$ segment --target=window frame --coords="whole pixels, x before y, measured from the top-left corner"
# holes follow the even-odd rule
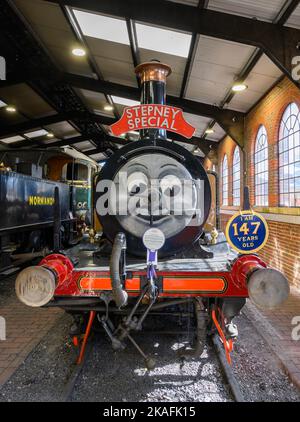
[[[300,106],[295,102],[291,102],[286,107],[282,115],[280,122],[278,138],[278,180],[279,206],[287,208],[300,208]],[[297,196],[299,203],[297,206]],[[285,176],[287,170],[287,178]]]
[[[224,156],[222,162],[222,205],[224,206],[228,206],[229,202],[228,200],[229,198],[229,172],[228,159],[227,154],[224,154]],[[225,165],[224,165],[226,162],[226,168]],[[226,171],[226,174],[223,172]],[[223,182],[226,180],[226,183]],[[226,187],[226,189],[223,188]],[[225,198],[225,202],[224,200]]]
[[[241,204],[241,153],[240,149],[237,144],[234,150],[233,156],[232,173],[232,184],[233,202],[233,206],[240,206]],[[234,195],[237,191],[238,195]]]
[[[268,136],[266,128],[264,125],[260,125],[257,132],[255,141],[254,156],[254,190],[255,206],[269,206],[269,147]],[[258,177],[261,176],[265,179],[262,182],[258,183]],[[260,146],[263,145],[263,147]]]

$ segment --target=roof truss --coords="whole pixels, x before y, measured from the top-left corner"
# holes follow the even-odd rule
[[[84,8],[92,12],[108,14],[116,16],[183,31],[238,42],[244,44],[256,46],[262,49],[279,68],[294,82],[299,86],[300,82],[294,80],[292,74],[294,65],[292,59],[300,54],[297,48],[300,38],[300,30],[287,27],[281,27],[275,24],[236,15],[227,14],[210,10],[162,0],[154,0],[150,1],[144,0],[101,0],[101,2],[94,0],[85,0],[84,4]],[[67,6],[82,8],[83,4],[82,0],[66,0]],[[61,0],[48,0],[48,1],[61,4]]]

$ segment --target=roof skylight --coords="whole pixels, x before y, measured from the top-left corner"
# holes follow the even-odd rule
[[[24,136],[25,136],[29,138],[33,138],[43,136],[48,134],[48,131],[44,129],[39,129],[41,130],[32,131],[24,134]]]
[[[87,36],[105,40],[128,45],[130,44],[128,34],[127,28],[125,20],[110,17],[98,14],[73,9],[74,14],[83,33],[83,34]]]
[[[116,96],[111,96],[112,99],[114,103],[121,105],[129,106],[133,106],[140,105],[140,102],[133,100],[120,97]]]
[[[186,58],[188,57],[192,35],[188,34],[179,32],[137,23],[136,26],[138,45],[141,48],[165,53]]]
[[[24,140],[24,137],[18,135],[16,136],[10,137],[2,139],[0,139],[0,143],[1,142],[8,144],[23,140]]]

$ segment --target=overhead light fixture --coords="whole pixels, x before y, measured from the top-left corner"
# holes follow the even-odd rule
[[[49,138],[54,138],[54,134],[50,132],[49,133],[48,132],[46,136]]]
[[[86,51],[82,48],[76,47],[78,48],[74,48],[72,49],[72,53],[74,56],[81,57],[82,57],[86,55]]]
[[[0,100],[0,108],[6,107],[8,105],[6,103]]]
[[[107,111],[112,111],[113,110],[113,106],[111,104],[107,104],[104,106],[104,110]]]
[[[249,87],[244,83],[235,83],[232,88],[233,91],[236,92],[240,92],[244,91]]]
[[[215,132],[214,129],[210,128],[208,128],[207,130],[206,128],[205,134],[213,134]]]
[[[129,39],[126,22],[125,19],[120,19],[93,13],[83,11],[79,10],[73,9],[73,12],[77,20],[81,30],[84,35],[91,37],[105,40],[128,45],[130,44]]]
[[[121,105],[130,106],[140,105],[140,102],[133,100],[128,99],[121,97],[115,96],[111,96],[112,99],[114,103]]]
[[[139,47],[147,50],[156,51],[176,56],[187,58],[189,54],[192,35],[186,33],[170,30],[160,28],[148,25],[136,23],[136,29],[138,44]]]
[[[6,106],[6,111],[12,113],[16,112],[16,108],[13,106]]]

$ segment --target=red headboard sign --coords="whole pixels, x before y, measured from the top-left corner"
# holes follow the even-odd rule
[[[196,129],[185,120],[182,110],[178,108],[165,105],[149,104],[142,105],[130,107],[126,107],[120,120],[110,126],[111,131],[113,135],[118,136],[124,133],[135,130],[157,128],[177,133],[187,138],[191,138]]]

